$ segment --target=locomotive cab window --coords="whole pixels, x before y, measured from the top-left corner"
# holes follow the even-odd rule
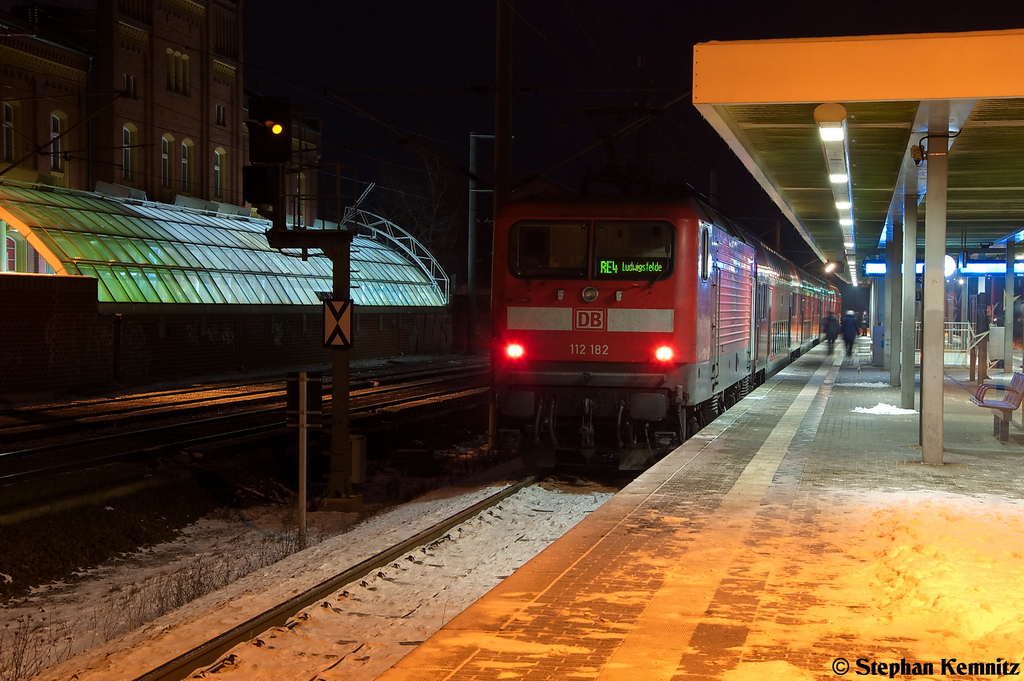
[[[674,229],[669,223],[657,221],[596,221],[595,226],[595,247],[593,279],[631,280],[657,280],[670,274],[673,266]]]
[[[588,223],[581,221],[520,221],[513,225],[510,234],[509,263],[511,274],[521,278],[582,279],[587,275]]]

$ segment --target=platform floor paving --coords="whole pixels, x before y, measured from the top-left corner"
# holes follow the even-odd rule
[[[851,358],[814,348],[642,475],[585,520],[381,676],[383,680],[571,679],[695,681],[699,679],[753,680],[826,679],[869,675],[904,678],[996,678],[1024,660],[1024,590],[1016,585],[1024,567],[1024,435],[1017,413],[1008,442],[992,436],[992,413],[967,402],[976,389],[965,369],[948,368],[944,388],[944,464],[922,464],[916,414],[899,413],[900,389],[889,386],[889,373],[869,365],[869,339],[861,338]],[[994,382],[1005,381],[1001,369],[992,371]]]

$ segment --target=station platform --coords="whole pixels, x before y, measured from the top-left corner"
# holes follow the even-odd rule
[[[975,390],[964,369],[946,368],[943,465],[921,463],[917,414],[900,413],[900,388],[889,387],[889,373],[869,365],[870,338],[858,338],[853,357],[845,357],[840,343],[831,357],[820,344],[643,474],[568,533],[421,644],[379,680],[539,679],[788,681],[872,675],[907,678],[993,678],[1024,661],[1024,599],[1017,584],[1024,565],[1024,436],[1017,413],[1007,442],[993,437],[991,412],[968,403]],[[1009,381],[998,368],[989,382]]]

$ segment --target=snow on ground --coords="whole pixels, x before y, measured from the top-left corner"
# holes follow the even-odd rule
[[[217,669],[216,679],[255,681],[293,679],[371,681],[585,517],[610,497],[611,493],[569,494],[534,487],[521,491],[461,526],[429,547],[411,553],[364,580],[348,586],[297,615],[295,627],[280,627],[230,651],[230,662]]]
[[[771,647],[795,651],[826,651],[853,661],[860,657],[878,660],[935,662],[936,678],[941,678],[939,660],[954,657],[967,661],[1024,660],[1024,591],[1018,586],[1024,565],[1024,502],[996,497],[961,497],[933,492],[851,494],[845,503],[834,505],[818,516],[812,527],[770,540],[756,550],[767,553],[769,579],[758,617],[744,646],[745,654]],[[747,661],[729,679],[772,679],[770,664]],[[797,672],[785,678],[805,678]]]
[[[325,678],[373,679],[430,634],[557,538],[612,495],[608,491],[565,494],[532,486],[457,530],[426,552],[416,553],[332,598],[300,615],[295,626],[272,631],[236,652],[237,679],[306,679],[332,665],[345,675]],[[166,660],[316,584],[500,490],[503,485],[442,490],[368,520],[350,530],[268,566],[133,631],[107,641],[110,621],[132,614],[116,607],[123,585],[158,580],[169,568],[156,559],[153,565],[107,566],[84,588],[40,598],[22,612],[74,624],[76,640],[100,644],[38,675],[37,681],[109,681],[131,679]],[[252,533],[242,536],[207,531],[212,519],[192,528],[189,539],[154,549],[155,555],[167,551],[192,552],[194,556],[215,556],[233,542],[249,542],[246,546],[256,547],[274,533],[255,524]],[[226,666],[216,677],[226,679],[233,666]]]
[[[899,408],[893,405],[883,403],[879,403],[874,407],[867,408],[865,407],[857,407],[851,411],[855,413],[880,414],[883,415],[904,415],[917,414],[917,410]]]
[[[835,387],[868,389],[889,389],[894,387],[890,383],[882,382],[836,382]]]

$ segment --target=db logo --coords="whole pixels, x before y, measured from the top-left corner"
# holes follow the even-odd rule
[[[573,330],[605,330],[606,326],[606,310],[602,309],[573,309]]]

